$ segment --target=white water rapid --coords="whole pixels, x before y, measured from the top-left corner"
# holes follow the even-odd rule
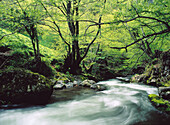
[[[130,83],[125,83],[115,79],[106,81],[100,82],[97,84],[105,84],[109,86],[108,90],[97,92],[97,94],[87,97],[83,97],[68,101],[58,102],[44,106],[41,106],[25,108],[9,109],[10,110],[0,109],[0,125],[135,125],[158,125],[162,123],[161,118],[166,118],[163,114],[153,107],[148,99],[147,94],[158,94],[157,88],[150,86],[138,84]]]

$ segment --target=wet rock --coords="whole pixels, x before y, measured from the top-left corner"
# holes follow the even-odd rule
[[[53,86],[53,89],[58,90],[65,89],[67,87],[63,84],[57,84]]]
[[[90,88],[95,90],[98,91],[103,91],[108,89],[108,87],[106,85],[102,84],[94,84],[90,86]]]
[[[160,97],[164,98],[162,99],[170,100],[170,87],[160,87],[158,88]]]
[[[130,81],[133,82],[142,82],[143,78],[144,80],[144,75],[142,73],[141,75],[137,74],[133,76]]]
[[[128,77],[115,77],[119,80],[125,82],[130,82],[131,76],[126,76]]]
[[[155,79],[151,79],[151,83],[156,83],[158,81]]]
[[[94,81],[92,80],[84,80],[84,81],[80,83],[80,86],[87,87],[89,87],[97,82]]]
[[[5,104],[20,104],[24,103],[33,104],[46,104],[50,98],[51,95],[53,90],[52,87],[52,83],[50,80],[43,76],[38,74],[39,73],[34,73],[28,70],[17,68],[15,69],[8,69],[1,71],[0,72],[0,105]]]
[[[65,83],[66,87],[66,88],[70,88],[74,87],[74,86],[72,82],[68,82],[66,85]]]
[[[147,83],[149,85],[158,86],[156,87],[165,86],[170,86],[170,76],[169,78],[170,70],[170,64],[169,66],[170,58],[170,50],[164,52],[162,52],[159,57],[160,58],[155,58],[151,63],[151,64],[147,66],[143,74],[139,75],[137,74],[131,78],[131,81],[134,82],[140,82]]]
[[[59,80],[55,83],[60,84],[64,84],[64,81],[63,80]]]
[[[78,86],[80,85],[81,81],[73,81],[73,87]]]

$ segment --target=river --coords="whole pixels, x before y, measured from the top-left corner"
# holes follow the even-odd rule
[[[141,84],[127,83],[122,82],[116,79],[111,79],[111,80],[99,82],[98,84],[105,84],[110,87],[108,90],[97,92],[95,95],[83,97],[68,101],[64,101],[58,102],[44,106],[39,106],[24,108],[11,109],[7,110],[1,109],[0,112],[0,125],[135,125],[163,125],[168,124],[168,116],[162,113],[153,107],[148,99],[147,94],[158,94],[158,90],[154,87]]]

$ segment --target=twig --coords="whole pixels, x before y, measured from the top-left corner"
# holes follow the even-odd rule
[[[5,64],[8,60],[10,58],[8,58],[1,64],[0,69],[5,65]]]

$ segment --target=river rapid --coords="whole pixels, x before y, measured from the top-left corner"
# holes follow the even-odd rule
[[[141,84],[127,83],[122,82],[116,79],[111,79],[111,80],[99,82],[98,84],[105,84],[110,88],[107,90],[98,92],[94,95],[90,96],[85,96],[77,97],[76,99],[68,101],[64,101],[58,102],[44,106],[40,106],[25,108],[10,109],[8,110],[0,109],[0,125],[164,125],[170,123],[168,115],[162,113],[153,107],[148,99],[147,94],[158,94],[158,91],[156,87],[149,86]]]

